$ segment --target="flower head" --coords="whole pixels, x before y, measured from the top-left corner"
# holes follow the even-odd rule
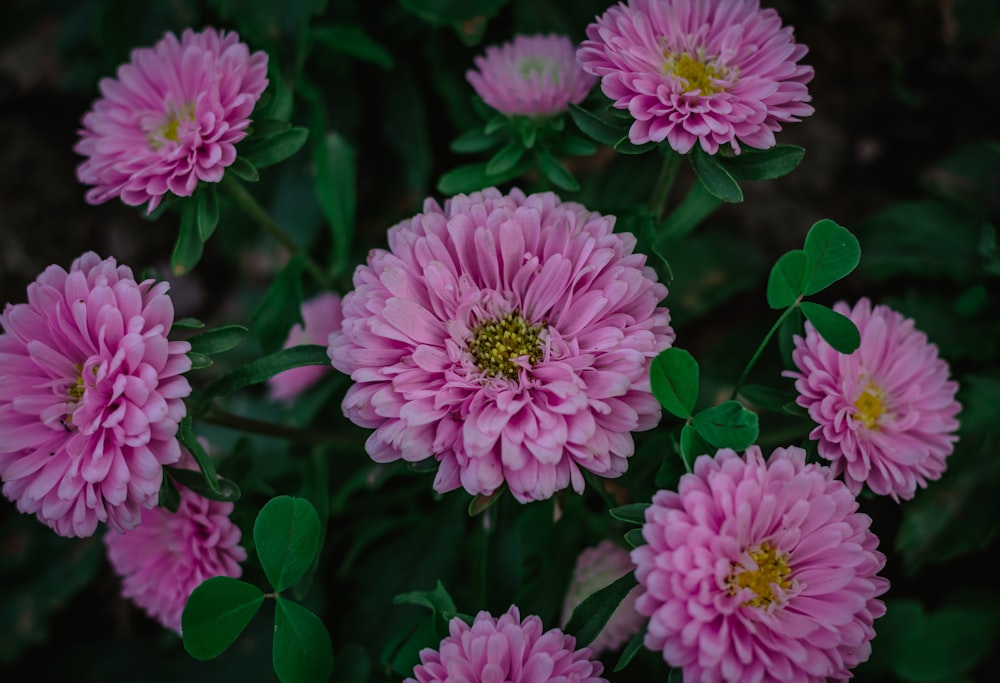
[[[846,485],[857,494],[865,483],[878,495],[891,495],[895,500],[912,498],[917,488],[941,476],[957,439],[959,403],[954,399],[959,385],[949,379],[949,367],[923,333],[915,329],[913,321],[883,305],[874,306],[864,297],[852,309],[843,301],[836,304],[833,309],[849,317],[859,328],[861,344],[851,355],[837,353],[807,321],[804,338],[796,335],[793,360],[798,370],[784,373],[796,379],[797,403],[808,409],[810,416],[818,425],[809,436],[818,442],[819,455],[831,461],[834,474],[843,473]]]
[[[720,146],[729,145],[739,154],[741,144],[762,150],[775,145],[774,133],[785,123],[813,113],[806,84],[812,80],[813,68],[798,63],[808,49],[794,42],[792,27],[782,27],[780,17],[773,9],[761,9],[757,0],[628,0],[609,9],[587,28],[588,39],[581,44],[577,57],[584,70],[601,78],[601,88],[618,109],[627,109],[634,119],[628,135],[633,144],[667,141],[676,152],[688,153],[697,141],[706,153],[715,154]]]
[[[296,345],[311,344],[327,345],[330,334],[340,328],[342,317],[340,296],[327,292],[319,295],[303,303],[301,311],[304,324],[296,324],[290,331],[284,346],[288,348]],[[326,374],[331,368],[316,365],[289,369],[269,379],[270,395],[273,399],[286,402],[291,401]]]
[[[176,462],[182,453],[174,434],[186,412],[183,400],[191,388],[182,374],[191,368],[188,343],[167,341],[174,315],[167,282],[136,281],[130,268],[88,252],[75,261],[69,271],[52,264],[28,288],[28,303],[8,305],[0,318],[4,333],[0,335],[0,476],[5,496],[64,536],[90,536],[101,521],[118,530],[134,527],[140,520],[140,509],[156,506],[164,465]]]
[[[656,426],[660,406],[649,390],[650,359],[673,342],[668,310],[657,305],[667,292],[641,254],[635,254],[632,234],[612,232],[614,220],[547,193],[527,196],[515,189],[507,196],[492,188],[477,194],[455,196],[442,207],[428,199],[421,213],[389,230],[390,251],[373,250],[354,276],[355,290],[344,296],[342,330],[331,335],[329,354],[335,368],[350,374],[354,382],[343,402],[344,413],[357,424],[376,429],[367,442],[368,452],[375,461],[420,461],[433,456],[441,463],[433,486],[441,493],[463,486],[469,493],[490,495],[506,483],[517,500],[543,499],[570,485],[582,492],[584,484],[581,468],[611,478],[624,472],[635,447],[630,432]]]
[[[776,449],[766,462],[755,445],[742,456],[727,449],[697,458],[693,472],[682,477],[677,491],[658,491],[646,513],[643,536],[648,543],[631,552],[642,591],[635,607],[650,618],[645,646],[660,651],[671,666],[682,669],[685,682],[715,681],[820,683],[850,677],[850,669],[869,657],[874,620],[886,611],[878,597],[888,589],[888,581],[876,575],[886,563],[869,528],[871,519],[858,511],[857,500],[841,481],[832,479],[828,467],[805,463],[805,450],[793,447]]]
[[[609,540],[605,539],[597,545],[584,550],[578,557],[563,606],[561,623],[565,626],[569,621],[574,609],[588,597],[633,571],[634,567],[628,551]],[[635,609],[635,602],[640,591],[637,587],[631,590],[613,613],[603,629],[589,646],[597,654],[618,649],[640,630],[645,620]]]
[[[142,511],[140,526],[123,533],[109,531],[104,537],[109,560],[116,573],[122,578],[122,595],[132,600],[165,627],[180,632],[182,613],[191,592],[206,579],[218,576],[237,578],[243,573],[240,564],[248,554],[239,544],[242,531],[229,519],[234,504],[209,500],[178,484],[180,503],[176,513],[159,507]],[[197,469],[191,457],[186,454],[181,466],[187,469]]]
[[[517,607],[512,605],[505,614],[496,619],[485,611],[479,612],[471,626],[455,616],[449,623],[449,636],[442,640],[438,650],[424,649],[420,652],[421,663],[414,668],[414,677],[405,679],[404,683],[447,683],[458,680],[513,683],[547,683],[551,682],[608,683],[600,675],[603,670],[602,663],[591,660],[590,648],[575,649],[575,639],[555,628],[545,632],[538,616],[528,616],[522,621]]]
[[[170,32],[153,47],[133,50],[130,61],[118,68],[117,77],[100,80],[101,97],[83,118],[83,127],[74,151],[88,158],[76,168],[79,182],[95,186],[86,193],[87,202],[95,205],[119,196],[126,204],[137,206],[148,202],[148,211],[154,210],[168,191],[183,197],[192,195],[199,181],[217,183],[236,158],[235,144],[245,137],[250,115],[268,82],[266,52],[251,52],[235,33],[207,28],[199,33],[186,29],[180,39]]]
[[[478,95],[492,108],[503,114],[542,117],[551,116],[567,110],[569,103],[578,103],[585,98],[597,80],[583,71],[576,63],[574,45],[567,37],[555,35],[516,35],[512,41],[486,48],[485,55],[475,58],[476,69],[468,70],[466,77]]]

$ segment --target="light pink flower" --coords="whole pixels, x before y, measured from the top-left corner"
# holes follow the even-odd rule
[[[610,478],[624,473],[635,446],[630,431],[654,428],[661,412],[649,386],[650,359],[673,342],[668,310],[657,305],[667,292],[641,254],[633,253],[636,241],[630,233],[612,233],[614,221],[549,193],[526,196],[517,189],[505,196],[492,187],[480,193],[456,196],[441,206],[427,199],[423,212],[389,230],[390,251],[374,250],[354,274],[355,290],[344,297],[342,330],[331,335],[329,352],[333,365],[355,380],[342,403],[345,414],[358,425],[375,429],[366,448],[377,462],[420,461],[433,456],[441,463],[433,486],[441,493],[463,486],[469,493],[490,495],[506,483],[519,502],[545,498],[570,485],[578,492],[584,488],[582,469]]]
[[[822,465],[805,463],[805,450],[794,447],[776,449],[766,463],[758,446],[752,446],[743,457],[728,449],[696,459],[693,472],[682,476],[677,492],[660,490],[647,510],[643,536],[648,543],[632,551],[637,577],[644,591],[635,606],[650,618],[645,646],[660,651],[670,666],[682,669],[685,683],[714,681],[819,683],[850,678],[850,669],[869,657],[874,621],[886,611],[878,597],[888,589],[888,581],[877,576],[886,559],[876,550],[878,539],[869,529],[871,518],[858,512],[856,497]]]
[[[118,530],[134,527],[140,520],[140,509],[156,506],[164,465],[178,461],[181,449],[174,435],[187,410],[182,399],[191,392],[183,373],[191,368],[188,342],[169,342],[166,336],[173,323],[173,304],[167,293],[168,283],[149,280],[137,283],[128,267],[89,252],[74,261],[69,272],[52,264],[28,288],[28,303],[7,306],[0,318],[4,331],[0,336],[0,476],[5,496],[64,536],[90,536],[101,521]]]
[[[536,616],[528,616],[522,621],[517,607],[512,605],[505,614],[496,619],[485,611],[479,612],[471,627],[459,617],[453,617],[449,624],[449,636],[442,640],[438,650],[427,648],[420,651],[421,663],[414,668],[414,677],[405,679],[404,683],[451,683],[455,681],[510,683],[608,683],[600,675],[603,671],[602,663],[590,660],[591,650],[587,648],[575,649],[575,639],[556,628],[543,632],[542,621]]]
[[[181,197],[191,196],[199,182],[220,182],[225,170],[236,158],[235,144],[245,137],[250,115],[267,84],[267,53],[251,53],[235,33],[206,28],[199,33],[186,29],[180,40],[171,32],[151,48],[135,49],[129,62],[118,68],[117,77],[100,80],[101,97],[83,118],[83,127],[74,151],[88,158],[76,168],[79,182],[95,186],[86,193],[88,203],[98,204],[119,196],[126,204],[137,206],[148,202],[148,211],[154,210],[168,191]]]
[[[234,506],[230,503],[211,501],[178,484],[180,503],[176,513],[159,507],[142,511],[140,525],[125,533],[108,532],[104,537],[109,560],[114,570],[122,579],[122,595],[132,600],[150,616],[168,628],[180,633],[182,613],[191,592],[204,581],[215,576],[240,577],[247,552],[240,545],[241,531],[229,518]],[[197,470],[193,460],[186,452],[180,467]]]
[[[574,609],[587,598],[635,569],[628,551],[606,538],[595,546],[585,549],[578,557],[563,605],[561,623],[565,626],[569,621]],[[635,610],[635,603],[641,590],[637,587],[629,592],[612,615],[603,629],[589,646],[597,656],[605,651],[616,651],[641,630],[645,618]]]
[[[341,300],[337,294],[325,292],[303,303],[301,311],[304,324],[297,324],[293,326],[284,345],[285,348],[306,344],[328,345],[329,334],[340,329],[342,317]],[[327,366],[305,366],[285,371],[271,378],[269,384],[271,398],[279,401],[290,402],[331,370]]]
[[[596,82],[595,78],[584,72],[576,63],[574,45],[567,37],[556,35],[516,35],[512,41],[486,48],[485,55],[475,58],[475,68],[468,71],[465,76],[478,95],[492,108],[503,114],[546,117],[567,111],[569,103],[578,103],[585,98]]]
[[[676,152],[687,153],[697,141],[709,155],[728,143],[737,154],[741,144],[764,150],[775,145],[774,132],[781,130],[782,124],[813,113],[806,84],[813,80],[813,68],[798,63],[808,49],[794,42],[792,27],[782,27],[780,16],[772,9],[760,9],[758,0],[630,0],[612,7],[587,28],[587,36],[576,56],[584,70],[601,78],[601,88],[618,109],[627,109],[634,119],[628,135],[633,144],[667,141]]]
[[[831,461],[834,474],[843,473],[846,485],[857,494],[865,483],[877,494],[890,495],[896,500],[913,498],[916,489],[941,476],[957,439],[959,403],[954,399],[959,385],[949,379],[949,367],[923,333],[914,328],[914,321],[883,305],[874,306],[864,297],[851,309],[846,302],[838,302],[833,309],[849,317],[859,327],[861,346],[849,356],[836,352],[807,321],[805,337],[796,336],[793,357],[797,370],[783,373],[796,379],[797,403],[808,409],[811,418],[818,424],[809,437],[818,441],[819,455]]]

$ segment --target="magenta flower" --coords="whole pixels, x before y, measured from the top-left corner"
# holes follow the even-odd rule
[[[614,221],[549,193],[526,196],[516,189],[507,196],[492,188],[469,196],[458,195],[441,206],[427,199],[423,212],[389,230],[390,251],[374,250],[354,274],[355,290],[344,297],[342,330],[331,335],[329,354],[334,366],[355,380],[342,403],[345,414],[356,424],[376,429],[367,442],[368,453],[377,462],[420,461],[433,456],[441,463],[433,487],[441,493],[463,486],[469,493],[490,495],[506,483],[518,501],[541,500],[570,485],[578,492],[585,486],[581,468],[608,478],[624,473],[635,446],[629,432],[655,427],[661,410],[649,387],[650,359],[673,342],[668,310],[657,305],[667,292],[641,254],[632,253],[636,242],[630,233],[612,233]]]
[[[512,606],[498,619],[481,610],[470,627],[459,617],[453,617],[449,624],[449,636],[442,640],[438,650],[427,648],[420,651],[421,663],[414,668],[414,677],[405,679],[404,683],[450,683],[454,681],[512,683],[608,683],[600,675],[604,669],[600,662],[591,660],[591,650],[587,648],[575,649],[575,639],[556,628],[545,632],[538,616],[528,616],[522,622],[517,606]]]
[[[888,581],[877,576],[886,560],[876,549],[878,541],[869,529],[871,518],[859,512],[855,496],[823,466],[805,463],[805,450],[794,447],[776,449],[766,463],[758,446],[752,446],[743,457],[728,449],[696,459],[693,472],[682,476],[677,492],[659,491],[647,511],[642,534],[647,543],[631,552],[642,592],[635,607],[650,618],[644,646],[661,652],[671,666],[682,669],[685,683],[712,681],[823,683],[828,679],[849,679],[851,668],[869,657],[874,620],[886,612],[878,597],[888,589]]]
[[[199,181],[215,183],[221,181],[225,170],[236,158],[235,144],[245,137],[250,115],[267,84],[267,53],[251,53],[235,33],[207,28],[198,34],[187,28],[179,41],[171,32],[151,48],[133,50],[130,62],[119,67],[116,79],[106,78],[99,83],[102,96],[82,119],[83,128],[74,151],[88,158],[76,168],[79,182],[94,186],[85,196],[89,203],[98,204],[119,196],[126,204],[137,206],[148,202],[148,212],[154,210],[168,191],[183,197],[192,195]]]
[[[248,553],[240,545],[241,531],[229,518],[234,506],[230,503],[211,501],[178,484],[180,503],[176,513],[160,507],[142,510],[140,526],[123,533],[109,532],[103,537],[113,570],[122,578],[122,595],[132,600],[150,616],[166,627],[180,633],[183,610],[192,591],[205,580],[217,576],[239,578],[243,572],[240,563],[246,559]],[[192,458],[186,454],[181,467],[197,470]]]
[[[52,264],[28,288],[28,303],[7,306],[0,318],[4,331],[0,336],[0,476],[5,496],[64,536],[90,536],[100,521],[119,531],[139,524],[140,509],[156,506],[164,465],[178,461],[181,449],[174,435],[187,410],[182,399],[191,392],[183,373],[191,368],[188,342],[169,342],[166,336],[173,323],[173,307],[166,282],[135,281],[131,269],[89,252],[74,261],[69,272]]]
[[[340,329],[342,314],[340,297],[332,293],[323,293],[303,303],[301,311],[304,325],[296,324],[290,331],[284,347],[288,348],[296,345],[311,344],[328,345],[329,334]],[[330,371],[330,367],[314,366],[305,366],[285,371],[271,378],[268,383],[271,398],[279,401],[290,402]]]
[[[574,609],[588,597],[635,570],[628,551],[609,540],[605,539],[595,546],[585,549],[578,557],[563,605],[561,623],[565,626],[569,621]],[[597,656],[605,651],[617,651],[642,628],[645,618],[635,610],[635,603],[641,589],[637,587],[631,591],[612,614],[606,625],[589,646]]]
[[[923,333],[914,328],[914,322],[884,305],[874,306],[864,297],[852,309],[843,301],[833,307],[858,325],[862,345],[849,356],[836,352],[807,321],[805,338],[796,335],[793,359],[797,369],[783,374],[796,378],[797,401],[818,425],[809,436],[818,442],[819,455],[831,461],[834,475],[842,473],[849,489],[857,494],[865,483],[877,494],[890,495],[897,501],[914,497],[916,489],[941,476],[957,439],[959,403],[954,399],[959,385],[949,379],[949,367]]]
[[[618,109],[627,109],[634,119],[628,135],[634,144],[667,140],[671,148],[682,154],[689,152],[697,141],[709,155],[728,143],[737,154],[741,144],[762,150],[775,145],[774,133],[784,124],[813,113],[806,84],[813,80],[813,68],[798,63],[808,49],[794,42],[792,27],[782,27],[780,16],[772,9],[760,9],[758,0],[630,0],[610,8],[587,29],[588,40],[583,42],[576,57],[585,71],[601,78],[601,88]]]
[[[487,48],[485,54],[474,59],[476,68],[468,71],[465,76],[478,95],[491,107],[501,113],[509,115],[548,117],[566,111],[570,103],[578,103],[584,99],[597,80],[583,71],[576,63],[574,46],[568,37],[555,35],[516,35],[512,41]]]

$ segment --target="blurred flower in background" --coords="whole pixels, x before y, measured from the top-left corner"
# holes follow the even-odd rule
[[[340,329],[342,314],[340,297],[334,293],[325,292],[303,303],[301,311],[304,324],[295,324],[290,331],[284,348],[306,344],[327,345],[331,333]],[[287,370],[271,378],[268,383],[271,399],[289,403],[330,371],[330,367],[314,366],[306,366]]]

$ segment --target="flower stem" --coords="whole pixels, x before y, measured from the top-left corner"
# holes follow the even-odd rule
[[[801,296],[796,301],[787,308],[785,310],[770,329],[748,362],[738,380],[731,394],[731,399],[735,400],[739,392],[749,375],[753,367],[768,343],[783,322],[799,305],[801,301]]]
[[[273,237],[289,251],[293,257],[302,257],[306,268],[320,286],[333,290],[333,284],[329,276],[295,241],[256,200],[241,183],[226,174],[220,184],[229,194],[243,212]]]
[[[663,215],[672,186],[676,177],[677,172],[682,156],[669,147],[664,147],[664,162],[649,202],[649,208],[653,214],[655,220],[658,224]]]
[[[314,444],[333,445],[343,448],[354,448],[358,445],[355,440],[323,432],[259,420],[238,415],[215,408],[211,408],[203,414],[198,416],[199,420],[227,428],[267,436]]]

